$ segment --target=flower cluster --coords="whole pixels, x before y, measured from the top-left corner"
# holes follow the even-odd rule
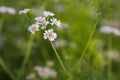
[[[54,25],[58,27],[62,26],[61,25],[60,20],[56,20],[58,19],[54,17],[55,14],[49,11],[43,11],[42,14],[42,16],[35,17],[35,19],[36,23],[35,23],[30,26],[29,25],[28,31],[32,33],[34,35],[36,31],[43,30],[44,30],[43,37],[43,38],[51,41],[55,41],[56,37],[57,39],[57,34],[55,33],[53,29],[51,29],[48,27],[46,26],[51,25],[53,26]],[[26,9],[19,11],[19,14],[25,14],[31,10],[29,9]]]

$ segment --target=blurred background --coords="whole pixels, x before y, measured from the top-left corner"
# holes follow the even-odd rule
[[[18,15],[19,11],[25,8],[29,8],[32,10],[27,15],[34,21],[35,16],[40,16],[43,11],[45,10],[53,12],[57,18],[61,21],[61,27],[55,30],[58,35],[58,37],[54,44],[64,64],[68,71],[72,74],[73,80],[119,80],[120,76],[120,20],[120,0],[4,0],[0,0],[0,80],[12,80],[11,77],[12,76],[16,77],[13,79],[16,80],[19,75],[20,70],[26,51],[29,41],[31,33],[26,30],[31,24],[25,15]],[[71,80],[66,75],[62,69],[60,64],[48,40],[44,40],[42,35],[40,31],[34,35],[34,39],[32,42],[32,47],[30,51],[30,56],[27,63],[24,67],[25,69],[20,80]],[[92,39],[82,60],[78,69],[74,73],[72,70],[78,61],[87,43],[92,30],[95,23],[96,16],[101,14],[98,24]],[[44,70],[47,72],[42,75],[40,75],[40,70]]]

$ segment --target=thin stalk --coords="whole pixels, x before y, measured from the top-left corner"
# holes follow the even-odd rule
[[[109,52],[107,56],[108,56],[108,66],[109,64],[108,69],[108,80],[111,80],[112,72],[111,73],[112,65],[112,57],[111,59],[112,53],[111,54],[112,46],[112,34],[110,34],[108,41],[108,52]]]
[[[93,28],[88,40],[86,45],[85,48],[84,48],[82,53],[76,65],[75,66],[74,71],[77,70],[78,66],[79,68],[80,63],[84,56],[87,50],[87,48],[88,48],[91,41],[95,32],[97,26],[100,19],[100,16],[98,15],[95,22],[93,26]]]
[[[58,58],[59,62],[60,62],[61,66],[67,75],[69,76],[69,74],[66,69],[61,59],[60,58],[58,53],[55,47],[52,42],[51,40],[50,42],[55,53],[57,58]]]
[[[4,22],[4,19],[2,17],[0,20],[0,35],[1,35]]]
[[[25,15],[26,17],[32,24],[33,22],[30,17],[26,14]]]
[[[10,76],[11,80],[15,80],[15,76],[12,72],[11,70],[5,63],[1,56],[0,57],[0,64],[7,74]]]
[[[31,50],[32,48],[32,43],[34,38],[32,34],[30,37],[29,43],[28,41],[27,47],[24,58],[20,71],[19,75],[18,76],[17,80],[21,80],[19,79],[23,76],[25,69],[25,67],[29,59]]]

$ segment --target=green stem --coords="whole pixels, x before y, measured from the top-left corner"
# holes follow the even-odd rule
[[[111,70],[112,66],[112,58],[111,60],[112,52],[111,54],[112,46],[112,34],[110,34],[108,42],[108,56],[107,54],[108,58],[108,66],[109,64],[108,69],[108,80],[111,80],[111,75],[112,77],[111,73],[112,74]]]
[[[30,37],[29,43],[28,41],[27,48],[25,54],[24,60],[21,67],[20,72],[18,76],[17,80],[21,80],[19,79],[23,76],[25,69],[25,67],[29,59],[31,50],[32,48],[32,43],[34,38],[32,34]]]
[[[84,56],[87,50],[87,48],[88,48],[91,41],[95,32],[97,26],[100,19],[100,16],[98,15],[94,24],[93,27],[92,31],[90,35],[87,43],[84,49],[83,50],[83,51],[76,65],[75,66],[74,71],[77,70],[78,66],[79,68],[80,63]]]
[[[66,69],[61,59],[60,58],[58,53],[55,47],[52,42],[51,40],[50,42],[55,53],[61,65],[61,66],[67,75],[69,76],[69,74]]]
[[[1,35],[4,22],[4,19],[2,17],[0,20],[0,35]]]
[[[15,80],[15,76],[12,72],[11,70],[5,63],[1,56],[0,57],[0,64],[7,74],[9,75],[12,80]]]
[[[33,22],[27,14],[25,14],[26,17],[32,24]]]

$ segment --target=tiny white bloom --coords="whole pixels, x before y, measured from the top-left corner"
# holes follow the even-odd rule
[[[29,12],[31,10],[27,8],[25,9],[19,11],[20,16],[21,14],[25,14]]]
[[[46,28],[46,27],[49,23],[49,22],[45,20],[46,21],[43,21],[41,25],[43,26],[40,28],[44,29]]]
[[[39,26],[36,22],[36,24],[31,24],[33,25],[29,26],[28,31],[30,31],[34,36],[35,31],[39,31]]]
[[[39,25],[40,24],[42,27],[40,28],[45,29],[46,27],[49,23],[50,22],[46,21],[45,17],[36,17],[35,19]]]
[[[57,35],[54,31],[53,33],[53,29],[48,29],[50,30],[45,30],[44,35],[44,37],[43,35],[44,39],[49,39],[47,40],[54,41],[57,37]]]
[[[54,13],[47,11],[43,11],[43,16],[46,17],[50,16],[54,16]]]
[[[40,24],[45,20],[45,17],[36,17],[35,19],[39,25]]]
[[[49,19],[51,20],[51,25],[57,25],[55,26],[60,27],[61,24],[59,19],[58,21],[56,18]]]

